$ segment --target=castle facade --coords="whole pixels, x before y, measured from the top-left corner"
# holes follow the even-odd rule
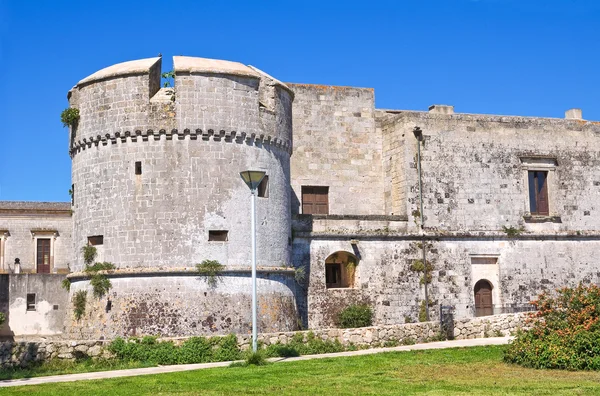
[[[284,83],[256,68],[235,62],[189,57],[174,57],[174,85],[161,88],[161,57],[112,65],[78,82],[68,93],[70,106],[79,109],[79,122],[70,127],[69,152],[72,159],[72,203],[0,202],[0,310],[9,314],[1,333],[7,335],[60,335],[72,338],[93,339],[137,335],[183,336],[250,332],[251,320],[251,283],[250,192],[239,173],[252,168],[266,173],[256,199],[259,332],[335,327],[339,311],[352,304],[367,304],[374,310],[373,324],[384,325],[423,320],[428,305],[430,318],[436,319],[441,305],[453,307],[456,318],[522,311],[538,293],[559,287],[600,281],[600,207],[600,123],[582,120],[581,110],[571,109],[560,119],[455,113],[452,106],[434,105],[424,112],[376,109],[373,89]],[[106,274],[112,286],[106,296],[94,297],[81,248],[94,245],[99,262],[112,262],[116,268]],[[209,282],[194,267],[205,260],[215,260],[224,265],[215,282]],[[72,301],[77,291],[88,291],[84,315],[75,319]],[[65,277],[71,281],[69,291],[60,287]]]

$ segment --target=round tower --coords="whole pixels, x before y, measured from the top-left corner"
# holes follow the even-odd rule
[[[99,71],[82,80],[68,93],[70,105],[80,110],[79,124],[71,128],[70,146],[74,200],[74,262],[71,276],[71,295],[81,290],[87,290],[85,312],[78,321],[70,314],[67,327],[71,337],[90,338],[141,335],[183,336],[209,334],[246,333],[251,330],[251,254],[250,191],[240,176],[241,171],[252,169],[264,170],[268,177],[261,186],[257,200],[257,241],[259,332],[292,331],[297,324],[294,294],[294,272],[290,268],[291,238],[290,187],[290,158],[292,142],[292,92],[287,86],[255,68],[234,62],[190,57],[174,57],[174,87],[161,87],[161,58],[143,59],[114,65]],[[82,251],[83,246],[95,246],[97,253],[95,261],[112,263],[117,269],[106,274],[112,285],[106,296],[98,297],[93,295]],[[223,267],[213,278],[197,272],[196,265],[206,260],[218,261]]]

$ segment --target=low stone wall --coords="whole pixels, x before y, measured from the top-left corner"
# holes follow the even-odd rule
[[[530,313],[517,313],[513,314],[505,314],[473,318],[460,319],[454,321],[454,339],[467,339],[506,336],[510,335],[515,332],[518,328],[522,328],[526,327],[526,320]]]
[[[426,342],[439,336],[440,328],[439,322],[423,322],[409,324],[382,326],[375,326],[359,328],[345,329],[339,329],[335,328],[329,329],[289,332],[272,333],[258,334],[258,342],[267,346],[275,343],[288,344],[296,334],[303,334],[303,339],[306,343],[309,333],[313,333],[315,338],[325,341],[333,341],[338,340],[342,345],[347,347],[353,345],[364,347],[377,347],[392,343],[396,345],[420,343]],[[251,335],[238,335],[238,343],[242,349],[247,349],[251,343]]]
[[[370,348],[411,344],[431,341],[440,338],[440,323],[436,321],[384,326],[377,326],[349,329],[328,329],[308,331],[268,333],[259,334],[258,341],[267,346],[273,344],[287,344],[298,334],[302,334],[304,342],[308,341],[309,333],[313,334],[315,338],[325,341],[333,341],[338,340],[343,346],[348,347],[353,345],[362,348]],[[24,367],[33,362],[55,359],[65,359],[69,360],[86,357],[99,358],[110,358],[111,354],[105,349],[111,342],[106,340],[77,341],[51,340],[35,341],[6,341],[0,343],[0,368],[19,366]],[[454,321],[454,333],[455,339],[465,339],[489,337],[508,335],[515,332],[517,328],[524,327],[527,313],[498,315],[478,318],[462,319]],[[243,351],[251,347],[251,335],[237,335],[238,344]],[[171,341],[177,344],[184,342],[187,338],[170,338],[162,340]]]
[[[105,348],[111,341],[52,341],[8,341],[0,342],[0,368],[21,366],[25,367],[33,362],[38,362],[56,359],[61,359],[72,360],[78,358],[92,357],[93,358],[110,358],[112,355]]]

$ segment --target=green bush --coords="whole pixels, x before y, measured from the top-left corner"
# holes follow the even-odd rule
[[[203,276],[206,276],[206,280],[210,287],[214,287],[216,286],[220,276],[225,267],[219,261],[215,260],[203,260],[201,264],[196,264],[196,268],[199,274]]]
[[[371,309],[368,305],[364,304],[360,305],[354,304],[347,307],[341,311],[338,317],[338,323],[341,328],[354,328],[371,326],[373,313]]]
[[[177,346],[171,341],[157,341],[157,337],[131,338],[127,341],[121,338],[117,338],[109,345],[108,350],[114,354],[119,359],[126,361],[135,361],[166,365],[173,364],[184,364],[214,362],[236,360],[241,358],[242,354],[237,344],[237,340],[234,334],[224,337],[214,337],[210,338],[200,337],[192,337],[188,339],[179,346]]]
[[[6,320],[6,317],[4,313],[0,312],[0,326],[3,325]]]
[[[81,319],[81,318],[85,313],[86,304],[87,300],[87,291],[81,290],[75,293],[72,298],[74,318],[77,320]]]
[[[506,362],[514,363],[527,367],[542,369],[593,370],[600,370],[600,288],[594,285],[586,286],[580,284],[575,288],[562,288],[553,293],[544,293],[539,296],[538,300],[531,303],[539,310],[531,317],[529,330],[518,332],[514,340],[505,352],[504,358]]]
[[[73,126],[77,124],[79,120],[80,116],[79,111],[77,108],[67,108],[61,112],[61,121],[63,125],[63,127]]]

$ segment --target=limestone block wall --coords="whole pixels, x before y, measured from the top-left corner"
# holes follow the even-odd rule
[[[228,270],[218,277],[214,286],[208,283],[206,277],[198,275],[192,267],[164,273],[142,271],[132,277],[124,273],[112,278],[112,288],[106,298],[95,298],[88,280],[77,281],[72,284],[72,293],[82,290],[87,291],[87,302],[84,316],[78,321],[74,318],[72,305],[66,316],[68,337],[75,339],[113,339],[119,336],[124,337],[150,335],[173,337],[235,333],[248,335],[251,331],[251,280],[246,271]],[[297,321],[293,279],[293,271],[274,273],[261,268],[257,281],[258,297],[258,326],[262,332],[285,331],[297,328]]]
[[[405,129],[403,124],[398,122],[394,114],[383,111],[376,111],[375,115],[376,119],[377,131],[382,134],[382,163],[383,169],[385,214],[390,215],[407,215],[407,171],[413,171],[406,168],[408,162],[406,156],[411,151],[407,149],[406,145],[411,144],[412,132],[407,138]]]
[[[422,158],[425,216],[425,227],[441,230],[498,230],[504,227],[524,227],[526,231],[544,232],[597,230],[600,224],[600,214],[595,207],[600,188],[600,150],[597,145],[600,134],[600,124],[581,120],[494,116],[467,114],[444,114],[402,111],[394,116],[396,134],[405,135],[404,157],[406,173],[407,214],[418,208],[418,188],[415,139],[412,133],[413,126],[420,126],[426,139],[422,147]],[[548,188],[550,215],[547,219],[527,219],[530,213],[527,174],[527,162],[535,163],[549,161],[554,164],[548,172]]]
[[[37,254],[37,238],[51,239],[50,271],[54,273],[67,273],[72,262],[72,223],[70,203],[18,202],[0,201],[0,273],[13,273],[15,269],[14,263],[16,258],[20,258],[20,270],[24,273],[36,273]]]
[[[292,206],[292,214],[301,213],[301,186],[329,186],[329,214],[340,215],[355,214],[384,215],[382,165],[382,136],[375,128],[374,107],[374,89],[300,84],[289,84],[295,94],[293,106],[294,150],[291,162],[292,186],[293,193]]]
[[[549,236],[542,234],[510,239],[502,232],[469,234],[431,234],[427,236],[427,260],[432,266],[430,283],[428,289],[431,302],[431,317],[437,317],[439,305],[453,306],[457,319],[475,316],[474,286],[479,280],[486,280],[492,285],[493,313],[509,313],[532,309],[530,302],[543,292],[566,286],[575,286],[580,282],[587,284],[600,282],[594,253],[600,246],[600,238],[596,235],[574,237],[567,234]],[[416,272],[412,266],[422,256],[420,235],[391,229],[379,232],[341,229],[335,229],[329,219],[329,229],[320,231],[297,232],[294,241],[294,266],[310,266],[303,313],[309,328],[318,329],[335,326],[340,311],[348,305],[367,303],[374,310],[374,325],[388,325],[418,320],[421,305],[424,300],[423,273]],[[325,260],[334,252],[345,252],[359,256],[353,288],[326,288]]]

